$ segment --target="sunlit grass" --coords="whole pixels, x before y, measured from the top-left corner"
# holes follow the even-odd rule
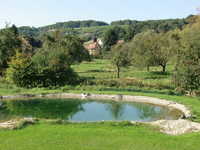
[[[107,123],[77,124],[69,124],[63,125],[42,123],[37,125],[30,126],[20,130],[10,131],[0,131],[0,149],[5,150],[196,150],[200,147],[200,143],[199,141],[200,137],[199,133],[188,134],[180,136],[171,136],[160,133],[154,129],[150,127],[142,125],[138,126],[133,124],[133,126],[124,124],[114,123]]]

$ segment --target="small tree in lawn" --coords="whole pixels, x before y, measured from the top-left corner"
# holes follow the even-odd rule
[[[116,68],[117,74],[117,78],[120,78],[121,67],[125,67],[129,66],[131,61],[130,58],[131,58],[129,54],[129,50],[128,45],[124,44],[119,44],[115,45],[112,49],[111,54],[112,63]]]

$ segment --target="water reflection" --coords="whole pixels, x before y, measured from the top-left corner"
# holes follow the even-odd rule
[[[8,120],[13,118],[28,117],[32,117],[50,119],[63,119],[73,121],[90,121],[113,120],[125,120],[144,121],[148,121],[160,119],[177,119],[180,115],[180,113],[171,111],[165,108],[160,107],[146,104],[119,102],[105,101],[107,102],[99,101],[92,101],[74,100],[52,99],[34,99],[30,100],[23,100],[5,101],[0,108],[0,121]]]
[[[118,102],[120,103],[112,102],[108,105],[107,106],[107,110],[109,110],[111,114],[114,119],[118,120],[123,116],[124,112],[124,108],[125,108],[123,103]]]
[[[83,110],[81,101],[68,100],[67,102],[64,100],[49,100],[41,99],[43,100],[38,99],[35,99],[31,100],[23,100],[7,101],[3,103],[2,109],[0,109],[0,120],[2,117],[2,114],[4,114],[3,116],[9,116],[28,117],[32,117],[50,119],[68,119],[74,115],[76,113]]]

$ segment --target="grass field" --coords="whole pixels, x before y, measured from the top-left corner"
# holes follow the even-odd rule
[[[160,133],[149,127],[140,125],[141,126],[131,126],[116,124],[112,124],[108,123],[104,124],[83,124],[55,125],[42,123],[37,125],[27,127],[21,130],[9,131],[0,131],[0,150],[198,150],[200,146],[200,133],[194,133],[181,136],[171,136]]]

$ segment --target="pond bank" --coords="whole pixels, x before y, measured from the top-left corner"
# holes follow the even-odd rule
[[[188,118],[192,117],[192,115],[189,109],[183,105],[175,102],[162,99],[149,97],[145,96],[140,96],[120,95],[114,95],[96,94],[92,94],[86,93],[82,94],[64,93],[61,93],[57,94],[46,94],[32,95],[26,94],[26,95],[6,96],[1,96],[0,99],[3,100],[21,99],[28,98],[58,98],[62,99],[66,98],[79,99],[86,100],[90,99],[94,100],[105,100],[122,101],[144,103],[155,105],[157,105],[170,108],[171,109],[176,109],[182,112],[183,115],[182,118]],[[180,118],[179,120],[161,120],[152,122],[144,123],[150,125],[157,126],[159,127],[161,132],[172,135],[178,135],[186,133],[196,132],[200,131],[200,125],[199,123],[195,123],[187,120],[184,120]],[[131,122],[134,123],[136,122]]]

